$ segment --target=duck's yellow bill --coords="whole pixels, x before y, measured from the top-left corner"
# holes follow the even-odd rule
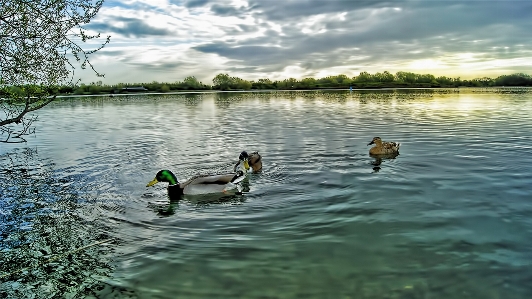
[[[248,161],[246,160],[244,160],[244,166],[246,170],[249,170],[250,167]]]
[[[158,182],[157,178],[155,178],[147,184],[146,187],[149,187],[155,185],[157,182],[158,184]]]

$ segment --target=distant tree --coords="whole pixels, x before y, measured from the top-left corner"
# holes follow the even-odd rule
[[[274,88],[273,83],[270,79],[264,78],[260,78],[262,79],[258,79],[257,82],[253,82],[253,84],[254,88],[261,89],[272,89]]]
[[[84,94],[84,90],[83,87],[78,87],[72,92],[76,95],[82,95]]]
[[[249,81],[238,78],[233,78],[234,83],[235,85],[235,89],[240,89],[247,90],[251,89],[252,83]]]
[[[435,81],[435,77],[433,75],[429,74],[416,74],[416,83],[433,83],[431,82]]]
[[[200,89],[201,85],[201,83],[193,76],[189,76],[185,78],[183,83],[187,89]]]
[[[160,92],[164,92],[165,93],[170,91],[170,87],[166,84],[163,84],[160,89],[162,91]]]
[[[377,82],[383,82],[383,74],[379,72],[378,72],[373,75],[372,76],[373,81],[372,79],[372,81]]]
[[[72,93],[74,90],[74,86],[72,85],[61,85],[59,89],[59,93],[66,94]]]
[[[214,79],[213,80],[213,84],[219,88],[221,90],[227,90],[232,82],[231,78],[228,74],[224,74],[220,73],[221,74],[216,75]]]
[[[350,78],[348,78],[345,74],[342,74],[335,76],[336,84],[333,84],[333,86],[338,87],[344,87],[349,86],[351,82]]]
[[[436,80],[441,86],[448,86],[452,85],[453,81],[452,78],[447,77],[443,76],[439,76],[441,77],[437,77]]]
[[[288,82],[286,79],[281,81],[276,81],[275,84],[278,89],[283,89],[287,88],[288,84]]]
[[[483,78],[478,78],[473,80],[473,81],[479,83],[476,85],[483,87],[489,87],[494,85],[494,80],[490,78],[486,77],[481,77]]]
[[[346,87],[350,86],[352,84],[352,80],[350,78],[346,78],[344,79],[340,82],[340,84],[341,86]]]
[[[91,36],[87,35],[83,26],[93,19],[103,4],[103,0],[96,1],[88,0],[35,1],[23,0],[0,0],[0,94],[9,100],[0,104],[0,142],[25,142],[24,137],[35,130],[30,127],[37,117],[27,114],[42,108],[54,100],[58,91],[58,86],[65,84],[72,84],[75,61],[80,63],[82,69],[89,67],[99,76],[104,76],[96,71],[90,61],[89,56],[104,47],[109,41],[109,37],[97,47],[89,51],[79,45],[100,35]],[[20,92],[12,92],[12,87],[17,87]]]
[[[289,78],[288,80],[287,78],[287,87],[290,88],[295,88],[298,82],[297,79],[293,78]]]
[[[361,72],[358,76],[355,77],[354,81],[362,83],[370,82],[374,81],[373,80],[372,76],[368,73],[364,71],[365,72]]]
[[[495,84],[499,86],[532,86],[532,77],[529,75],[521,73],[516,73],[514,74],[508,75],[504,75],[500,76],[495,79]]]
[[[416,79],[417,75],[413,73],[409,72],[403,72],[401,71],[396,73],[396,80],[399,82],[411,84],[416,82]]]
[[[345,74],[341,74],[336,76],[336,80],[339,82],[342,82],[344,80],[349,79]]]
[[[316,79],[312,78],[303,78],[300,83],[303,88],[315,88],[317,84],[317,83]]]
[[[95,84],[91,84],[89,87],[89,92],[92,94],[99,94],[101,90],[101,87]]]
[[[391,83],[389,82],[394,82],[395,78],[393,74],[389,73],[388,71],[384,71],[382,74],[381,80],[383,80],[380,82]]]

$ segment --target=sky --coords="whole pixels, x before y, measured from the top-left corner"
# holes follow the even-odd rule
[[[97,70],[106,76],[102,79],[87,71],[80,74],[83,83],[101,80],[104,84],[162,82],[177,82],[191,75],[209,86],[217,74],[224,73],[250,81],[265,78],[276,80],[311,77],[316,78],[342,74],[352,77],[364,71],[372,73],[387,71],[394,73],[401,71],[466,79],[492,77],[520,72],[532,75],[532,1],[482,1],[476,0],[456,1],[448,0],[442,1],[318,0],[106,0],[96,17],[85,27],[90,31],[112,36],[110,44],[90,58]]]

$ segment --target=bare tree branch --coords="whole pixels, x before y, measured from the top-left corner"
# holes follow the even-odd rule
[[[39,104],[34,106],[30,106],[30,101],[29,97],[26,99],[24,108],[16,117],[10,118],[0,121],[0,127],[10,124],[15,123],[20,123],[23,119],[26,114],[30,112],[35,111],[42,108],[50,103],[56,99],[56,95],[55,95],[45,100],[45,101]]]

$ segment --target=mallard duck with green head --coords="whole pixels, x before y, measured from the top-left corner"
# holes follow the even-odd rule
[[[183,183],[179,183],[176,176],[169,170],[164,169],[158,172],[153,180],[148,183],[146,187],[152,186],[160,182],[165,182],[169,183],[167,188],[170,199],[176,199],[183,195],[192,195],[216,193],[221,192],[225,192],[232,188],[242,180],[245,178],[245,173],[239,170],[233,173],[199,175],[191,178]]]
[[[261,155],[257,152],[253,152],[250,154],[246,153],[248,152],[243,150],[239,156],[239,160],[235,166],[234,169],[235,172],[239,170],[244,171],[242,172],[247,173],[251,168],[251,171],[255,173],[261,171],[262,169],[262,159]]]

